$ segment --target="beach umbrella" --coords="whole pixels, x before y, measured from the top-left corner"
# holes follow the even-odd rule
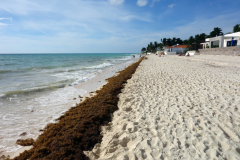
[[[231,45],[232,47],[234,43],[233,38],[234,40],[234,38],[232,36]]]

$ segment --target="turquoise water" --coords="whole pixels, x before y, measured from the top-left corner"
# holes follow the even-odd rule
[[[47,123],[52,122],[64,112],[76,104],[79,101],[72,99],[78,95],[84,95],[87,91],[79,89],[77,89],[73,86],[86,81],[102,73],[104,69],[123,63],[133,63],[132,53],[124,54],[118,53],[120,54],[4,54],[0,55],[0,136],[0,152],[7,153],[15,152],[18,149],[22,147],[15,144],[18,138],[35,138],[40,134],[39,129],[42,129]],[[22,132],[27,132],[27,136],[19,136]]]
[[[131,59],[132,54],[23,54],[17,55],[9,54],[7,55],[0,55],[0,96],[10,96],[18,94],[39,91],[53,88],[64,87],[67,85],[75,85],[89,79],[95,74],[92,73],[99,73],[105,68]]]

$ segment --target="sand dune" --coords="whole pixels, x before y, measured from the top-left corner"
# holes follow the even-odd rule
[[[127,83],[123,91],[120,95],[119,110],[114,113],[112,122],[107,126],[103,127],[103,140],[101,144],[97,144],[92,151],[85,151],[85,153],[90,159],[139,160],[145,159],[149,160],[154,159],[240,159],[240,57],[220,56],[206,56],[182,57],[172,56],[158,57],[152,54],[147,60],[143,61],[131,79]]]

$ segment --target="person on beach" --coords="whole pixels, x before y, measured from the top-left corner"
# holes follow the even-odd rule
[[[133,55],[133,58],[135,58],[135,55]]]

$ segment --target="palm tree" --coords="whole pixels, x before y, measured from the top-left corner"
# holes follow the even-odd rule
[[[146,50],[146,48],[144,46],[141,50],[141,52],[145,52]]]
[[[183,43],[183,41],[179,38],[177,38],[176,41],[177,44],[182,45]]]
[[[168,38],[167,41],[167,45],[170,46],[172,45],[172,41],[171,38]]]
[[[190,36],[188,40],[187,48],[192,49],[192,43],[196,41],[195,40],[193,37],[194,36]]]
[[[152,49],[153,47],[153,43],[151,41],[150,44],[149,44]]]
[[[154,45],[155,51],[158,47],[158,44],[156,40],[154,43]]]
[[[167,40],[168,39],[164,38],[160,41],[162,41],[162,43],[164,46],[167,45]]]
[[[188,43],[191,44],[196,40],[192,37],[194,36],[190,36],[188,40]]]
[[[159,43],[158,46],[160,49],[160,51],[163,47],[163,44],[161,43]]]
[[[188,40],[186,38],[184,41],[183,39],[183,44],[186,45],[188,44]]]
[[[218,36],[223,35],[222,29],[217,27],[215,28],[214,29],[211,33],[210,31],[210,37],[214,37]]]
[[[176,38],[174,36],[172,39],[172,45],[176,45]]]
[[[148,43],[147,52],[151,52],[152,50],[151,42],[152,43],[151,41],[149,45]]]
[[[201,41],[205,41],[205,40],[207,36],[205,33],[201,33],[199,36],[199,40]]]
[[[233,28],[233,32],[240,32],[240,24],[236,24]]]

